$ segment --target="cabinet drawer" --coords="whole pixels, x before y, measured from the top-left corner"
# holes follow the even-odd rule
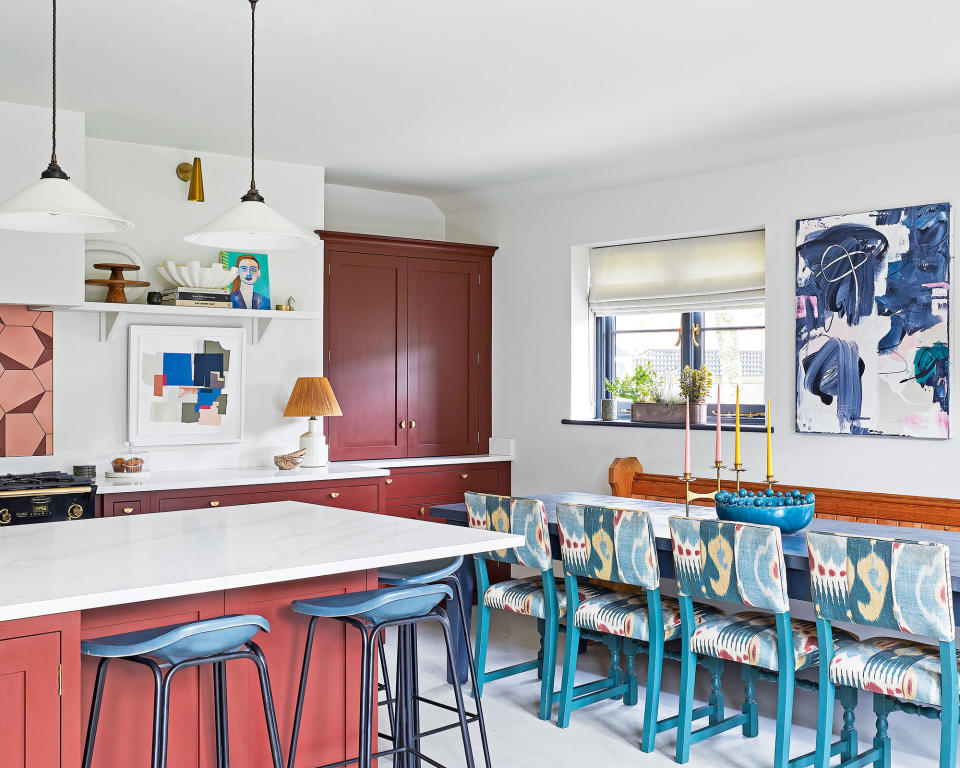
[[[162,512],[193,509],[214,508],[246,504],[251,504],[274,500],[273,494],[267,493],[231,493],[229,494],[209,494],[185,497],[176,497],[160,498],[157,503],[157,511]]]
[[[476,468],[470,465],[464,465],[458,468],[435,471],[405,473],[392,475],[388,480],[392,480],[387,486],[387,500],[426,496],[457,495],[467,491],[475,491],[496,493],[499,487],[499,471],[493,467]]]
[[[404,504],[399,504],[389,505],[386,509],[386,515],[435,522],[444,522],[430,517],[429,510],[432,503],[437,503],[439,502],[423,501]]]
[[[147,508],[139,498],[132,500],[125,500],[113,501],[111,504],[111,509],[108,513],[108,516],[124,516],[144,513]]]
[[[292,500],[315,504],[369,512],[378,512],[379,489],[377,484],[368,485],[356,485],[334,486],[323,488],[291,492],[288,497]]]

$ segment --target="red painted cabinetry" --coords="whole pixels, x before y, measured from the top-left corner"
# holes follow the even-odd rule
[[[491,259],[497,247],[319,231],[326,247],[325,316],[326,371],[345,415],[325,421],[331,459],[340,460],[480,454],[487,451],[490,430]]]
[[[60,764],[60,633],[55,632],[0,640],[0,700],[2,707],[0,714],[0,764],[6,768],[43,768]]]

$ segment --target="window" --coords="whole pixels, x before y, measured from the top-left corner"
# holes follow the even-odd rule
[[[717,402],[716,386],[720,386],[721,414],[732,416],[735,407],[736,385],[740,386],[742,423],[764,424],[765,407],[765,311],[762,307],[702,310],[701,311],[625,314],[597,318],[597,392],[605,392],[605,380],[630,373],[638,364],[649,363],[664,382],[668,392],[678,392],[679,379],[683,366],[699,367],[704,364],[714,374],[714,386],[707,399],[708,405]],[[629,406],[618,411],[618,418],[629,419]],[[715,408],[708,408],[708,421],[715,423]],[[599,397],[596,414],[599,419]]]

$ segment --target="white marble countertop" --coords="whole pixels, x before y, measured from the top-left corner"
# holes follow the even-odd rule
[[[524,538],[518,536],[288,501],[218,508],[12,527],[2,531],[0,542],[0,621],[371,569],[403,563],[477,553],[520,545]]]
[[[357,460],[352,463],[381,468],[394,468],[465,464],[512,461],[512,456],[500,454],[484,454],[480,455],[468,455],[387,459],[371,460]],[[336,463],[329,466],[334,467]]]

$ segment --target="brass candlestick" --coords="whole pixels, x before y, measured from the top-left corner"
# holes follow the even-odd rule
[[[717,478],[717,491],[719,492],[721,489],[721,470],[727,467],[720,461],[715,460],[713,465],[715,469]]]
[[[715,500],[717,491],[713,491],[709,493],[696,493],[692,491],[690,486],[697,478],[692,477],[689,472],[678,478],[678,479],[685,484],[685,516],[689,518],[690,514],[690,502],[699,499],[708,499]],[[718,475],[719,477],[719,468]]]
[[[736,474],[736,488],[738,494],[741,487],[741,473],[747,471],[745,467],[740,463],[735,463],[731,468]]]
[[[777,481],[772,474],[768,474],[766,477],[767,488],[772,491],[772,487]]]

